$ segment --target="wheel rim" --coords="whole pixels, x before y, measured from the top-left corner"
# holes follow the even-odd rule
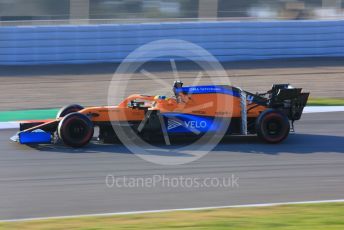
[[[88,131],[88,129],[86,125],[81,121],[74,121],[70,126],[68,129],[69,133],[71,138],[78,141],[83,140]]]
[[[266,124],[266,128],[268,135],[273,136],[277,136],[281,134],[282,128],[280,121],[276,119],[273,119],[269,121]]]

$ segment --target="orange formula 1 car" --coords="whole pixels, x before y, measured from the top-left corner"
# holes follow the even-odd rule
[[[172,89],[176,97],[170,98],[161,96],[131,95],[117,106],[95,107],[84,108],[78,105],[72,105],[62,108],[57,115],[56,119],[44,122],[29,122],[20,124],[20,132],[12,140],[25,144],[51,143],[56,138],[61,140],[65,145],[73,147],[81,147],[89,143],[94,134],[94,127],[99,126],[99,133],[98,140],[105,142],[119,141],[116,129],[128,127],[140,137],[148,140],[155,136],[164,138],[166,144],[170,144],[170,138],[177,136],[191,136],[200,137],[205,134],[242,135],[252,135],[256,134],[263,140],[269,143],[277,143],[283,141],[288,135],[293,126],[294,121],[299,120],[308,99],[309,93],[303,93],[301,88],[294,88],[287,84],[273,85],[272,89],[262,94],[253,94],[236,87],[224,85],[212,85],[183,87],[182,81],[176,81]]]

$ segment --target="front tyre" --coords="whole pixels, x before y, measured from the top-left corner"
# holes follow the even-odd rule
[[[88,144],[93,136],[94,131],[94,127],[92,122],[88,117],[83,114],[79,113],[72,113],[67,115],[60,121],[60,122],[58,126],[58,135],[65,145],[70,146],[76,148],[82,147]]]
[[[258,136],[259,137],[266,142],[271,143],[278,143],[286,139],[289,134],[290,130],[290,126],[288,117],[286,115],[279,111],[274,109],[268,109],[261,113],[257,119],[256,124],[256,129]]]

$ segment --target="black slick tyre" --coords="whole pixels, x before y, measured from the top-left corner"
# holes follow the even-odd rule
[[[80,113],[72,113],[67,115],[59,122],[58,129],[57,128],[59,138],[62,140],[65,145],[70,146],[76,148],[82,147],[88,144],[93,136],[94,131],[94,127],[92,121],[86,116]]]
[[[268,143],[278,143],[286,139],[289,134],[290,130],[290,126],[288,117],[286,115],[279,111],[274,109],[267,109],[258,116],[256,123],[256,130],[258,137]]]

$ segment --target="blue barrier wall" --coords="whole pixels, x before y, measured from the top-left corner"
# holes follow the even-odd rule
[[[87,25],[4,27],[0,27],[0,65],[38,64],[61,63],[85,63],[108,62],[120,62],[133,50],[148,42],[160,39],[182,39],[196,44],[204,48],[221,61],[247,60],[279,58],[308,57],[327,57],[344,56],[344,20],[335,21],[287,21],[265,22],[195,22],[173,23],[131,24],[107,25]]]

